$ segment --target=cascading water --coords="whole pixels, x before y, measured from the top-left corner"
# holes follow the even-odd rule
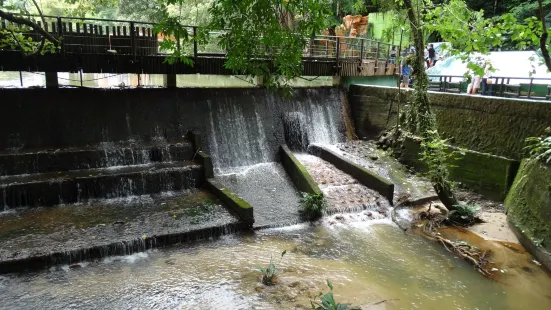
[[[260,107],[252,106],[253,113],[246,115],[241,105],[230,100],[224,104],[219,104],[215,107],[209,100],[207,103],[209,108],[210,128],[209,136],[211,137],[210,146],[211,151],[214,158],[214,166],[220,173],[223,169],[248,166],[253,164],[267,162],[272,159],[269,149],[263,124],[257,110]]]
[[[295,96],[287,100],[278,94],[268,92],[264,90],[250,90],[244,92],[250,96],[245,102],[239,102],[226,96],[207,100],[209,112],[209,123],[207,127],[207,136],[209,151],[212,156],[216,177],[223,184],[252,204],[255,209],[255,225],[263,227],[290,224],[298,221],[299,196],[294,186],[287,176],[282,166],[276,162],[280,145],[287,143],[296,145],[304,149],[311,143],[334,144],[342,140],[339,130],[342,126],[340,99],[338,89],[301,89],[296,91]]]
[[[246,102],[238,101],[232,97],[216,98],[207,101],[209,112],[209,123],[206,127],[209,152],[213,159],[213,163],[217,173],[225,173],[234,171],[239,167],[245,167],[256,164],[276,161],[279,145],[286,143],[285,136],[302,135],[306,143],[334,144],[342,141],[343,137],[339,130],[343,127],[339,90],[333,89],[301,89],[295,91],[295,96],[287,100],[278,94],[265,91],[249,91],[245,94],[250,96]]]

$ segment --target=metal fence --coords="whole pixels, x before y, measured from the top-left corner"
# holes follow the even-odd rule
[[[512,98],[518,98],[540,100],[546,100],[551,99],[551,78],[516,77],[491,76],[487,78],[487,83],[481,86],[479,91],[484,95],[505,97]],[[429,89],[435,91],[458,93],[466,93],[469,82],[466,81],[464,76],[448,75],[429,75],[430,84]]]

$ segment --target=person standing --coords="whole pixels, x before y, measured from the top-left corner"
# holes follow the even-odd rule
[[[402,67],[402,80],[401,87],[408,88],[409,88],[409,78],[411,74],[411,67],[408,65],[410,64],[403,64]]]
[[[430,67],[429,58],[428,46],[425,46],[424,53],[424,57],[427,70]]]
[[[480,87],[481,83],[481,76],[475,74],[473,79],[472,84],[471,94],[477,94],[478,91]]]
[[[393,46],[390,52],[390,64],[395,64],[396,60],[397,54],[396,46]]]
[[[492,94],[492,90],[491,88],[492,82],[490,78],[491,71],[490,70],[490,65],[489,61],[486,61],[484,65],[484,75],[481,82],[482,90],[482,95],[486,95],[491,96]]]
[[[433,61],[435,60],[436,56],[436,52],[433,44],[430,44],[428,51],[429,61],[429,67],[432,67],[433,65]]]

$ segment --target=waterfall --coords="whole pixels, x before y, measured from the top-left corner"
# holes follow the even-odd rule
[[[223,102],[215,101],[215,104],[208,100],[210,127],[209,125],[210,148],[214,161],[214,167],[219,172],[227,168],[243,167],[259,163],[267,162],[271,160],[270,152],[263,123],[259,111],[260,107],[256,104],[253,98],[253,105],[243,106],[242,102],[236,102],[225,97]]]
[[[229,96],[227,92],[221,92],[219,96],[207,100],[208,110],[208,122],[206,126],[208,149],[213,158],[215,171],[219,174],[223,174],[248,166],[276,161],[279,145],[286,143],[291,144],[293,139],[297,138],[304,149],[309,143],[326,144],[335,144],[343,140],[342,127],[344,129],[339,90],[335,89],[325,88],[316,89],[296,89],[292,98],[284,98],[279,94],[262,89],[254,90],[243,90],[243,96]]]

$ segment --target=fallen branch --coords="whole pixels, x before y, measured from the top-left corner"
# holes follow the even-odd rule
[[[372,304],[371,305],[375,306],[373,305],[378,305],[383,303],[385,302],[398,300],[400,299],[386,299]]]
[[[37,33],[42,35],[42,36],[53,44],[57,47],[59,44],[59,40],[58,40],[52,35],[46,31],[41,27],[39,25],[32,21],[1,10],[0,11],[0,18],[10,21],[14,23],[25,25],[30,27]]]

